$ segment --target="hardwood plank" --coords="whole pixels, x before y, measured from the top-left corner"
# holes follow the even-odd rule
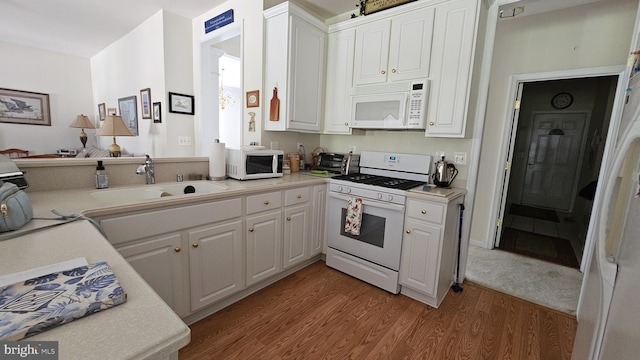
[[[457,293],[450,292],[438,310],[402,295],[391,294],[325,266],[323,262],[318,262],[192,325],[192,342],[179,352],[180,360],[206,359],[435,359],[570,359],[577,325],[575,318],[468,282],[463,285],[464,291]]]

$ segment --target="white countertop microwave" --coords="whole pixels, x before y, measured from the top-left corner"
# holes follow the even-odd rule
[[[372,85],[355,87],[352,92],[352,106],[350,126],[354,128],[375,129],[426,129],[426,104],[428,100],[429,82],[426,78],[407,82],[400,82],[376,85]]]
[[[282,150],[269,150],[262,147],[244,147],[240,148],[229,148],[225,149],[226,171],[228,177],[240,180],[259,179],[277,177],[283,176],[283,160],[284,154]]]

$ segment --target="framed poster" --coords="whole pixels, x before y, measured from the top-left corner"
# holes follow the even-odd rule
[[[169,92],[169,112],[174,113],[194,115],[194,96]]]
[[[106,116],[106,104],[104,103],[100,103],[102,104],[98,104],[98,109],[99,119],[100,121],[104,121]]]
[[[49,95],[47,94],[0,88],[0,122],[9,123],[37,125],[51,126],[51,120],[49,100]]]
[[[127,126],[132,133],[138,136],[138,129],[137,106],[137,101],[136,96],[127,97],[118,99],[118,104],[120,115]]]
[[[150,119],[152,118],[151,111],[151,99],[150,88],[145,88],[147,89],[142,89],[140,92],[141,112],[143,120],[144,119]]]
[[[248,108],[255,107],[259,107],[259,90],[255,90],[251,91],[247,91],[246,94],[246,105]]]
[[[154,102],[152,108],[152,114],[153,122],[156,123],[161,123],[161,115],[162,117],[161,110],[161,103],[159,102]]]
[[[362,9],[362,14],[367,15],[384,10],[397,6],[411,2],[415,1],[417,0],[364,0],[364,5]]]

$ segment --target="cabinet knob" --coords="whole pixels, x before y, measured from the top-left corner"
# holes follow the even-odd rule
[[[300,195],[299,193],[297,196],[298,199],[301,199],[302,197],[301,193]]]
[[[382,75],[386,74],[386,71],[385,70],[381,70],[381,74],[384,74]]]
[[[250,232],[254,232],[254,229],[253,228],[249,228],[248,232],[249,231]]]
[[[435,122],[429,122],[430,127],[431,126],[434,126],[435,124]]]
[[[194,248],[196,248],[200,245],[197,243],[193,243],[192,246]]]
[[[427,212],[427,211],[423,209],[421,212],[422,214],[426,214]]]
[[[181,248],[180,247],[176,247],[175,246],[174,251],[177,253],[181,252]]]
[[[287,217],[287,221],[291,221],[291,217]]]
[[[269,205],[269,201],[267,200],[265,200],[264,203],[264,205]]]
[[[344,123],[345,126],[349,126],[349,123],[347,122]]]
[[[392,73],[396,74],[395,73],[398,71],[396,69],[392,69]]]
[[[407,235],[408,234],[411,234],[411,230],[406,230]]]

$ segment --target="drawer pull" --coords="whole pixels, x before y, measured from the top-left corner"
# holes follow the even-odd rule
[[[199,244],[197,243],[193,243],[192,246],[194,248],[198,248]]]
[[[395,73],[398,71],[396,69],[392,69],[392,73],[396,74]]]
[[[301,193],[300,195],[299,193],[297,196],[298,199],[301,199],[302,197]]]
[[[423,209],[421,212],[423,214],[427,214],[427,211]]]
[[[249,231],[250,232],[254,232],[254,229],[253,228],[249,228],[248,232]]]
[[[174,251],[177,253],[181,252],[181,248],[180,247],[176,247],[175,246]]]
[[[347,122],[344,123],[345,126],[349,126],[349,123]]]
[[[411,234],[411,230],[406,230],[407,235],[408,234]]]
[[[382,69],[381,74],[385,75],[383,74],[386,74],[386,72],[387,71],[383,70]]]
[[[264,205],[269,205],[269,201],[267,200],[265,200],[264,203]]]
[[[435,122],[430,122],[429,124],[430,126],[434,126],[435,124]]]
[[[287,221],[291,221],[291,217],[287,217]]]

